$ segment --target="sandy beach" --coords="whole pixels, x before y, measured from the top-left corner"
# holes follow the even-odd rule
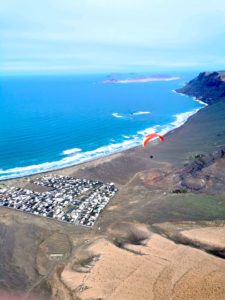
[[[169,132],[165,135],[165,142],[163,143],[157,140],[153,141],[147,148],[143,148],[141,145],[124,151],[73,166],[45,173],[52,173],[85,177],[89,177],[105,181],[110,180],[118,184],[126,183],[129,180],[138,172],[147,170],[161,164],[182,165],[190,159],[192,155],[200,153],[208,153],[224,146],[223,134],[223,109],[224,105],[222,102],[209,107],[205,107],[189,118],[184,125]],[[24,178],[19,179],[7,180],[1,182],[11,182],[24,181]],[[39,174],[29,176],[29,178],[38,177]],[[149,155],[153,155],[151,160]]]

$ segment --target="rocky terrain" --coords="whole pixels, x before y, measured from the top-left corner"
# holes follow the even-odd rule
[[[172,192],[177,194],[190,192],[199,193],[218,194],[225,193],[225,147],[208,154],[198,154],[194,155],[189,163],[186,163],[184,167],[180,168],[163,168],[159,170],[154,169],[142,175],[141,179],[145,185],[153,189],[167,187],[169,186]]]
[[[208,104],[211,104],[225,98],[225,71],[220,71],[218,72],[204,72],[200,73],[197,77],[192,80],[182,88],[176,90],[177,92],[196,97],[198,99],[203,101]]]

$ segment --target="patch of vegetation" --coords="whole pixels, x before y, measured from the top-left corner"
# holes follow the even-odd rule
[[[79,262],[80,266],[85,267],[91,265],[91,264],[99,259],[99,256],[93,255],[92,255],[88,257],[83,259]]]
[[[188,199],[184,199],[184,208],[185,206],[189,209],[193,211],[193,214],[199,214],[199,216],[203,215],[206,219],[208,218],[212,219],[217,218],[225,218],[225,201],[216,197],[204,195],[198,196],[194,196],[188,197],[186,198]]]
[[[99,259],[99,255],[87,254],[82,257],[78,258],[75,262],[73,266],[73,270],[78,271],[79,271],[81,267],[82,268],[87,269],[93,266],[94,262],[95,262]]]
[[[117,237],[113,239],[114,245],[117,246],[117,247],[132,253],[138,255],[142,255],[140,251],[132,250],[134,249],[129,249],[129,247],[127,247],[127,245],[132,243],[130,242],[131,241],[124,238]],[[139,240],[140,241],[134,240],[136,241],[131,244],[137,245],[143,245],[143,239]]]
[[[127,241],[125,238],[118,237],[114,237],[116,238],[113,238],[113,242],[117,247],[122,248],[123,248],[124,244],[128,242]]]
[[[225,251],[220,249],[215,249],[211,250],[206,251],[211,254],[224,259],[225,257]]]
[[[125,235],[121,236],[114,237],[113,240],[114,244],[118,247],[123,248],[125,244],[142,245],[147,238],[149,238],[149,236],[147,232],[135,228],[129,227],[126,230],[126,231]]]
[[[224,196],[217,195],[195,194],[190,192],[182,194],[168,194],[168,195],[151,202],[146,206],[145,211],[146,215],[143,214],[143,219],[150,224],[175,221],[198,221],[203,220],[207,221],[224,220],[225,218],[225,200]]]
[[[78,286],[77,290],[80,292],[84,292],[82,291],[89,289],[87,288],[89,287],[84,284],[80,284],[82,285]]]
[[[196,159],[200,159],[205,157],[205,155],[203,154],[198,154],[193,157]]]
[[[187,190],[185,189],[176,189],[172,191],[172,193],[179,194],[187,193]]]
[[[191,157],[192,160],[196,160],[201,159],[205,157],[205,154],[198,153],[200,154],[193,154]]]

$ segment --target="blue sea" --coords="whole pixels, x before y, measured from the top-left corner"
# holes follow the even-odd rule
[[[146,133],[156,132],[163,134],[183,124],[188,117],[204,106],[200,103],[191,98],[177,94],[173,90],[182,86],[197,74],[169,74],[181,77],[178,80],[142,83],[110,84],[101,83],[107,76],[101,75],[21,76],[14,76],[0,77],[0,180],[19,177],[69,166],[104,156],[136,146],[141,144],[143,137]]]

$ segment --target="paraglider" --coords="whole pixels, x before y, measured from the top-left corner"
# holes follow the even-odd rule
[[[165,139],[163,136],[155,133],[150,134],[146,135],[143,141],[143,146],[146,147],[148,143],[151,139],[153,139],[157,137],[162,141],[166,140]]]

